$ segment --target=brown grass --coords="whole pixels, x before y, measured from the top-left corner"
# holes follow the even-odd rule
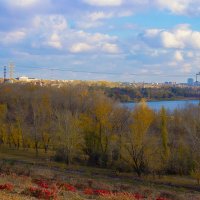
[[[100,169],[77,166],[69,166],[67,167],[63,164],[52,162],[47,162],[46,160],[52,152],[48,156],[41,152],[41,156],[37,159],[33,151],[28,152],[12,150],[6,151],[5,149],[0,152],[0,157],[5,159],[0,161],[0,169],[6,176],[0,176],[0,184],[8,183],[13,183],[15,187],[14,193],[9,193],[0,191],[0,200],[19,199],[36,199],[19,194],[29,186],[33,186],[32,179],[38,178],[42,179],[53,180],[60,182],[70,183],[78,188],[80,192],[83,188],[91,187],[95,189],[107,189],[113,191],[120,191],[134,193],[138,192],[146,196],[161,196],[169,198],[173,200],[200,200],[200,192],[190,191],[181,186],[188,185],[197,187],[195,180],[188,177],[165,176],[155,180],[157,184],[150,183],[152,179],[151,175],[140,180],[132,174],[121,173],[115,174],[112,170]],[[60,195],[58,200],[70,199],[79,200],[89,199],[85,196],[81,192],[76,193],[62,192]],[[93,197],[93,199],[104,200],[128,200],[131,198],[126,195],[112,195],[108,197]],[[173,183],[178,185],[181,187],[172,187],[167,183]]]

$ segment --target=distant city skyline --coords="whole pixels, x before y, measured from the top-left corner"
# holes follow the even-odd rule
[[[0,64],[3,75],[3,66],[7,65],[11,61],[15,63],[15,76],[27,75],[25,76],[47,79],[102,80],[115,81],[144,82],[163,82],[167,81],[178,82],[187,82],[188,77],[195,80],[195,76],[200,70],[200,12],[199,14],[200,1],[196,0],[116,0],[56,0],[45,0],[41,1],[37,0],[0,0]]]

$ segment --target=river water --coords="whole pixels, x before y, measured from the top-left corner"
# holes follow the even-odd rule
[[[157,101],[147,102],[148,106],[152,109],[155,110],[159,110],[163,107],[164,107],[168,110],[173,111],[174,109],[178,109],[183,108],[188,105],[191,104],[198,105],[200,101],[200,100],[175,100],[173,101]],[[124,106],[130,109],[132,109],[139,103],[123,103]]]

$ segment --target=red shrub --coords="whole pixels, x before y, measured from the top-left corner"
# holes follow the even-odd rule
[[[168,199],[163,197],[159,197],[155,200],[170,200]]]
[[[51,188],[51,190],[57,193],[58,192],[58,188],[56,184],[52,184],[50,188]]]
[[[42,180],[37,180],[33,181],[40,187],[43,188],[48,189],[49,187],[48,183],[46,181]]]
[[[50,200],[51,199],[55,199],[57,195],[57,193],[55,191],[48,189],[34,187],[30,187],[29,189],[29,193],[30,195],[35,197],[37,198]]]
[[[86,186],[85,184],[78,183],[74,185],[77,189],[82,190],[84,190]]]
[[[90,188],[86,188],[84,191],[84,194],[87,195],[94,195],[94,190]]]
[[[0,177],[5,177],[6,175],[4,173],[0,173]]]
[[[83,194],[90,195],[95,195],[102,196],[114,194],[112,192],[108,190],[98,189],[95,190],[91,188],[86,188],[83,192],[85,193]]]
[[[144,196],[138,193],[134,193],[136,194],[132,194],[133,197],[138,200],[146,198]]]
[[[67,191],[76,192],[76,188],[73,186],[69,184],[65,183],[63,186]]]
[[[6,184],[0,185],[0,190],[5,190],[12,191],[14,187],[13,184],[7,183]]]
[[[113,193],[111,191],[107,190],[94,190],[94,194],[101,196],[107,195],[111,195]]]
[[[138,193],[133,193],[135,194],[129,193],[117,192],[113,192],[109,190],[95,190],[91,188],[87,188],[84,190],[84,194],[89,195],[96,195],[100,196],[115,195],[126,195],[132,197],[137,200],[141,200],[145,198],[144,196]]]

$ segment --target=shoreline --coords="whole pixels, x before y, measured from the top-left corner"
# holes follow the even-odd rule
[[[146,102],[157,102],[172,101],[188,101],[195,100],[200,102],[200,98],[179,98],[181,99],[177,98],[172,98],[174,99],[170,98],[165,98],[167,99],[146,99]],[[119,103],[138,103],[142,100],[140,98],[139,100],[134,100],[136,101],[132,100],[134,101],[122,101]]]

